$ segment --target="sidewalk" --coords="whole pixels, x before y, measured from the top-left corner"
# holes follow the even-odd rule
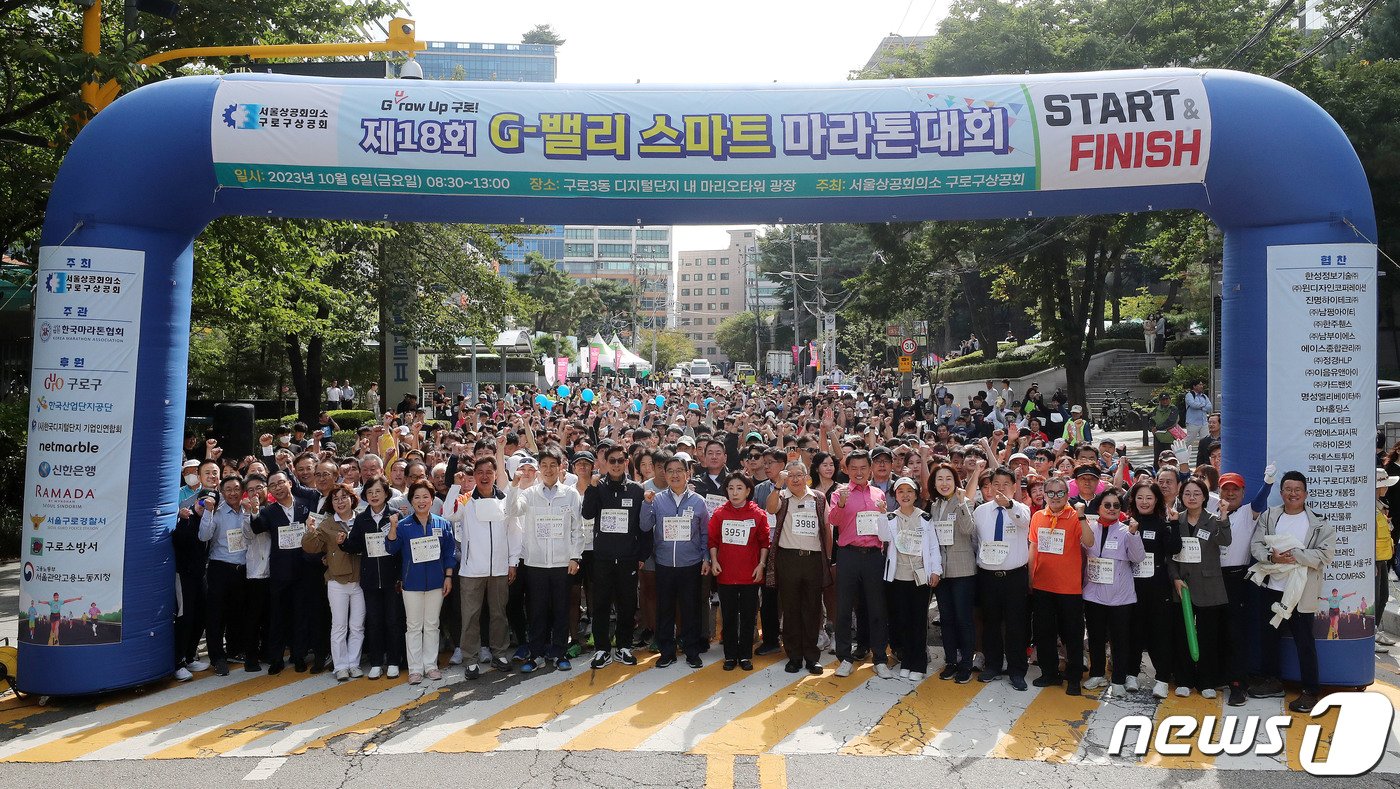
[[[19,589],[21,566],[19,561],[0,564],[0,639],[8,639],[11,645],[17,644],[19,608]]]

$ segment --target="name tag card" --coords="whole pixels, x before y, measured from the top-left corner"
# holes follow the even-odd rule
[[[662,520],[663,530],[663,540],[669,542],[688,542],[691,538],[692,517],[685,515],[665,517]]]
[[[909,530],[901,529],[896,536],[896,548],[899,553],[912,556],[922,556],[922,542],[923,536],[921,530]]]
[[[1087,566],[1087,575],[1089,582],[1108,585],[1114,582],[1116,561],[1111,559],[1096,557],[1090,557]]]
[[[1040,529],[1037,533],[1037,548],[1038,552],[1056,555],[1062,555],[1064,551],[1066,532],[1058,529]]]
[[[226,531],[226,540],[229,551],[233,553],[245,552],[245,540],[246,536],[244,527],[238,527]]]
[[[365,537],[365,542],[366,556],[373,558],[383,558],[389,556],[386,546],[386,534],[383,532],[366,532]]]
[[[305,531],[305,524],[291,524],[278,528],[278,547],[281,549],[295,549],[300,547]]]
[[[432,537],[421,537],[410,540],[411,559],[414,564],[440,561],[441,544],[440,539]]]
[[[1104,547],[1105,550],[1112,551],[1117,550],[1119,546],[1119,538],[1116,537],[1105,540]]]
[[[750,532],[754,525],[753,520],[723,520],[722,525],[722,543],[732,545],[748,545]]]
[[[857,514],[856,523],[856,532],[858,536],[878,536],[879,532],[879,522],[882,515],[877,512],[861,512]]]
[[[602,533],[611,534],[627,534],[629,527],[628,511],[619,509],[602,510],[599,517],[599,529]]]
[[[711,494],[704,497],[709,511],[712,514],[726,503],[727,499],[723,496],[715,494]]]

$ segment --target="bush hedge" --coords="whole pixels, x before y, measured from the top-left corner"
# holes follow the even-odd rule
[[[1143,340],[1143,331],[1141,323],[1120,322],[1106,328],[1101,332],[1100,337],[1107,339],[1132,339]]]
[[[1203,335],[1192,335],[1168,341],[1165,345],[1165,351],[1168,355],[1177,358],[1209,355],[1209,338]]]
[[[1052,365],[1044,359],[1034,358],[1026,360],[1013,360],[967,365],[949,371],[945,366],[942,371],[941,378],[946,383],[993,380],[998,381],[1004,378],[1013,379],[1025,376],[1045,369]]]
[[[374,415],[370,410],[354,409],[340,409],[327,412],[331,419],[341,428],[345,430],[353,430],[366,423],[374,421]],[[274,432],[279,424],[293,424],[299,420],[299,414],[290,414],[279,420],[259,420],[259,424],[266,422],[272,422],[272,432]]]
[[[1139,372],[1138,378],[1141,383],[1148,384],[1163,384],[1168,382],[1172,373],[1165,368],[1154,366],[1143,367]]]

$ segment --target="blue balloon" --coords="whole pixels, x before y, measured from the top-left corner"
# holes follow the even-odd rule
[[[537,405],[543,406],[547,400],[544,394],[537,394],[533,401]]]
[[[637,399],[633,399],[631,402],[631,409],[635,412],[640,412],[642,409],[642,404],[641,400]]]
[[[665,398],[661,395],[657,395],[654,400],[655,404],[658,408],[664,407],[665,402]]]
[[[553,410],[556,404],[556,402],[546,397],[543,401],[542,405],[548,410]]]
[[[569,386],[561,384],[557,388],[558,394],[561,398],[566,398],[570,396],[571,390]]]
[[[595,394],[592,389],[586,388],[582,391],[581,395],[583,402],[588,403],[594,402]]]

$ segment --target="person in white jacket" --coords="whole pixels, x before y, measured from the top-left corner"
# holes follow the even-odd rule
[[[510,670],[507,631],[506,609],[510,584],[516,580],[516,568],[521,554],[520,531],[511,528],[506,510],[506,496],[496,486],[497,462],[494,457],[484,455],[476,459],[473,474],[476,485],[469,496],[461,493],[459,485],[449,488],[442,515],[453,523],[458,542],[458,585],[461,607],[462,631],[459,643],[464,658],[471,662],[464,673],[467,679],[480,678],[480,667],[476,660],[480,650],[480,619],[483,605],[489,606],[489,645],[494,656],[492,666],[503,673]]]
[[[892,490],[899,508],[887,514],[880,527],[880,538],[886,544],[884,576],[891,608],[890,642],[900,659],[899,677],[917,682],[922,680],[927,670],[927,618],[931,591],[938,583],[943,572],[940,547],[928,514],[914,506],[919,493],[918,483],[906,476],[893,482]]]
[[[529,633],[527,646],[529,655],[520,668],[524,673],[534,672],[547,659],[559,670],[569,670],[572,666],[566,655],[569,633],[568,613],[570,577],[578,573],[583,549],[583,523],[581,517],[581,494],[562,480],[564,456],[556,446],[543,448],[537,461],[539,481],[536,485],[535,459],[521,460],[506,499],[507,518],[512,524],[512,541],[520,543],[527,587]]]

